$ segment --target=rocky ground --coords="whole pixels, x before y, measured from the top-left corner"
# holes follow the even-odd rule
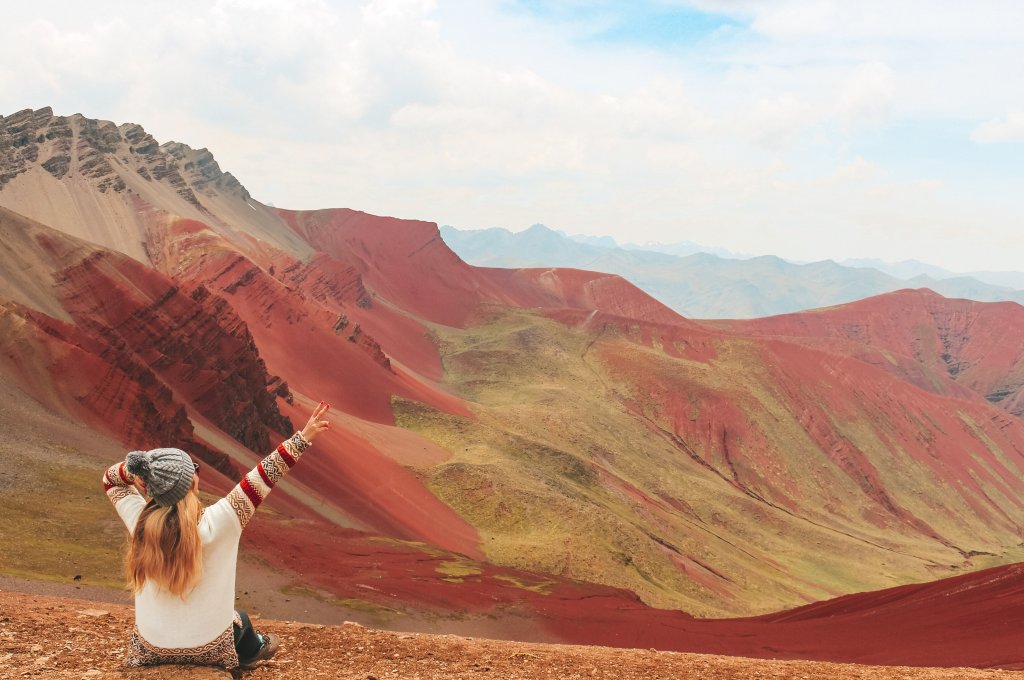
[[[327,626],[282,621],[258,620],[257,628],[282,635],[283,645],[277,657],[239,675],[254,680],[277,678],[340,678],[348,680],[436,680],[454,678],[520,680],[548,678],[630,680],[678,679],[725,680],[774,679],[808,680],[845,678],[870,679],[997,679],[1024,678],[1024,673],[993,670],[886,667],[799,661],[775,661],[630,649],[518,643],[445,635],[433,635],[379,631],[354,624]],[[0,591],[0,678],[114,678],[137,679],[205,678],[226,680],[231,674],[214,669],[161,667],[139,670],[126,669],[123,660],[132,620],[131,607],[91,601]]]

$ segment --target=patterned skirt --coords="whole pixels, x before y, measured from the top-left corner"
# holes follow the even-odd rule
[[[221,666],[225,668],[236,668],[239,663],[234,641],[233,626],[208,643],[195,648],[164,648],[150,644],[140,635],[137,626],[133,631],[130,641],[127,662],[128,666],[142,666],[168,664]]]

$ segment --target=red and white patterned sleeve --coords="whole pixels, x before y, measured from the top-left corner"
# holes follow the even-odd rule
[[[105,493],[116,508],[119,503],[126,498],[133,495],[141,498],[141,494],[137,490],[133,484],[134,478],[125,467],[125,462],[122,461],[107,468],[102,479]]]
[[[254,468],[247,473],[225,498],[239,520],[241,527],[245,527],[259,506],[280,479],[298,462],[306,448],[312,445],[297,431],[293,436],[286,440],[273,452],[267,456]]]
[[[133,484],[134,477],[126,470],[124,460],[111,466],[105,470],[102,479],[105,492],[113,504],[116,511],[130,532],[134,530],[137,520],[146,504],[146,500],[137,490]]]

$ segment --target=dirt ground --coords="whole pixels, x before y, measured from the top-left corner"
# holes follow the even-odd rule
[[[997,670],[888,667],[797,661],[772,661],[631,649],[519,643],[453,636],[379,631],[351,623],[329,626],[281,621],[257,620],[257,629],[280,634],[284,642],[277,657],[235,677],[259,680],[278,678],[339,678],[347,680],[446,680],[453,678],[516,680],[548,679],[667,680],[749,680],[754,679],[833,680],[837,678],[878,679],[1024,679],[1024,673]],[[0,678],[113,678],[169,680],[173,678],[231,678],[231,674],[213,669],[167,667],[133,670],[124,667],[124,655],[134,613],[130,607],[109,603],[0,591]]]

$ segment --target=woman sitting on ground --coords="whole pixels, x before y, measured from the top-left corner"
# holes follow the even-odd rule
[[[129,648],[128,664],[134,666],[168,663],[249,667],[274,655],[279,645],[278,636],[257,634],[245,612],[234,610],[236,561],[241,532],[276,482],[293,467],[317,435],[329,426],[325,416],[330,406],[321,401],[304,427],[283,443],[247,474],[223,499],[203,509],[198,498],[199,467],[184,450],[169,448],[130,452],[124,461],[107,468],[103,478],[105,491],[131,534],[126,559],[127,582],[135,594],[136,621]]]

